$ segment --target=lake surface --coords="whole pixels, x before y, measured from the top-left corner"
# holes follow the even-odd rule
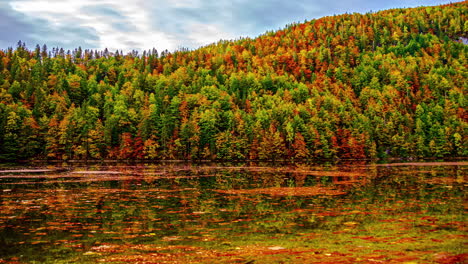
[[[260,263],[461,263],[467,260],[466,194],[468,162],[449,162],[444,163],[403,163],[372,165],[362,164],[331,165],[211,164],[189,164],[181,163],[122,165],[90,165],[70,164],[29,167],[0,166],[0,263]]]

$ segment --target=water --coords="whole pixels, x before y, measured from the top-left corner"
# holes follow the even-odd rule
[[[390,164],[382,165],[351,164],[345,165],[294,165],[248,164],[229,166],[221,164],[178,164],[103,165],[45,166],[31,168],[9,167],[0,168],[0,263],[185,263],[189,262],[216,263],[312,263],[335,262],[349,263],[394,262],[454,263],[466,260],[466,198],[465,191],[468,162],[449,163]]]

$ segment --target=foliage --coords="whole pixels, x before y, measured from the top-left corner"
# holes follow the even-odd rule
[[[467,88],[466,1],[442,6],[389,10],[376,13],[339,15],[291,25],[275,32],[269,32],[254,39],[244,38],[233,41],[223,41],[191,51],[185,50],[170,52],[146,51],[142,54],[75,49],[71,51],[55,48],[48,52],[46,45],[30,52],[21,41],[16,48],[0,51],[0,158],[10,160],[30,158],[69,159],[249,159],[288,159],[468,156],[467,121],[465,93]]]

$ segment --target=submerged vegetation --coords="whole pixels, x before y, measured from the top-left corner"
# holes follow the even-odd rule
[[[269,32],[254,39],[246,38],[233,41],[223,41],[191,51],[184,50],[173,52],[146,51],[141,54],[77,49],[72,51],[37,46],[35,50],[28,50],[21,41],[16,48],[0,51],[0,158],[4,160],[35,159],[198,159],[251,160],[303,159],[468,156],[466,99],[467,79],[467,5],[467,1],[441,6],[389,10],[375,13],[338,15],[292,25],[275,32]]]

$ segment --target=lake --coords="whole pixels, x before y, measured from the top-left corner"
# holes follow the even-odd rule
[[[423,163],[357,164],[273,164],[261,163],[227,164],[206,163],[116,164],[68,164],[19,167],[3,165],[0,169],[0,263],[406,263],[461,263],[467,260],[466,193],[468,162],[427,162]]]

